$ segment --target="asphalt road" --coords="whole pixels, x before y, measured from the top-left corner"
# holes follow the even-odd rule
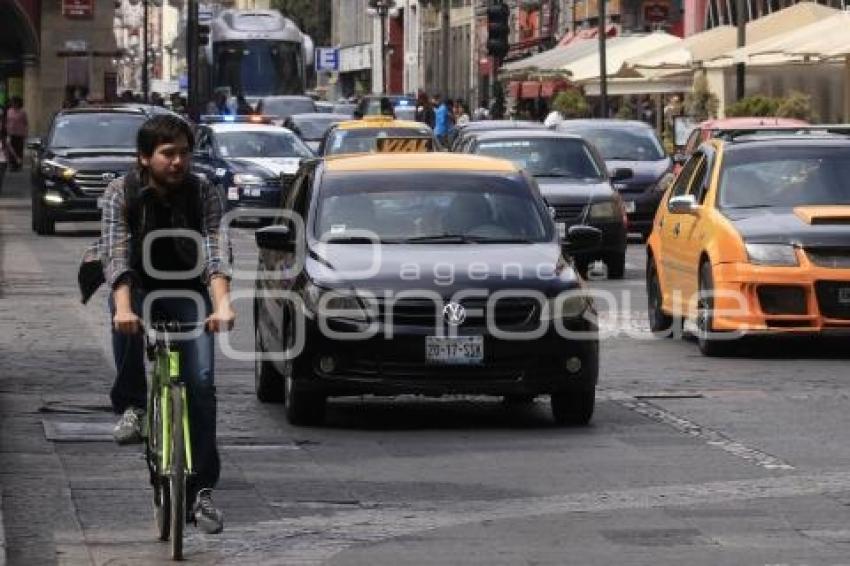
[[[215,537],[189,530],[185,554],[194,564],[529,564],[776,565],[850,564],[850,444],[844,437],[850,429],[850,397],[847,342],[764,342],[747,346],[737,358],[705,359],[690,340],[651,340],[646,331],[642,245],[629,246],[627,279],[591,283],[619,298],[613,311],[602,308],[601,320],[608,336],[603,342],[599,400],[591,427],[555,428],[545,398],[529,406],[507,407],[497,399],[463,397],[332,400],[326,427],[296,428],[287,425],[280,406],[260,404],[253,395],[252,363],[218,357],[217,376],[223,478],[215,496],[227,516],[226,531]],[[112,376],[104,292],[82,307],[76,292],[76,263],[97,225],[60,225],[57,237],[35,237],[30,231],[25,178],[11,175],[0,199],[0,557],[10,564],[149,564],[168,561],[168,545],[156,542],[144,463],[139,447],[119,447],[110,441],[111,416],[107,396]],[[245,351],[252,347],[249,302],[238,303],[240,317],[231,343]],[[239,263],[252,270],[250,230],[240,230],[235,240]]]

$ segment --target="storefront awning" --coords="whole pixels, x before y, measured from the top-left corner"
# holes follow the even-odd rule
[[[641,35],[616,37],[608,41],[606,47],[606,74],[610,76],[618,74],[628,58],[639,56],[667,45],[676,44],[682,40],[678,37],[662,32],[655,32],[650,34]],[[600,76],[600,62],[598,52],[595,48],[594,52],[568,64],[563,66],[562,70],[568,72],[571,80],[576,83],[582,83],[596,79]]]

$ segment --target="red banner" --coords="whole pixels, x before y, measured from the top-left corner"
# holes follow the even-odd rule
[[[94,0],[62,0],[62,13],[64,17],[73,18],[92,18],[94,14]]]

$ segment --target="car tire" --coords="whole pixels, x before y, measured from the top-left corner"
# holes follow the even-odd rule
[[[297,359],[291,358],[284,363],[283,379],[284,383],[284,412],[288,422],[296,426],[312,426],[321,425],[324,421],[326,410],[326,397],[320,393],[305,390],[299,386],[299,380],[297,376],[298,368]],[[291,323],[288,323],[285,342],[290,345],[294,330]]]
[[[735,344],[734,339],[719,339],[711,336],[718,333],[712,329],[713,325],[713,317],[714,303],[712,294],[714,289],[711,265],[707,260],[700,265],[699,274],[697,316],[696,324],[697,328],[697,343],[702,354],[709,357],[718,357],[727,355],[733,351]]]
[[[625,274],[626,258],[626,252],[624,249],[622,252],[618,252],[606,255],[604,259],[607,266],[608,274],[608,279],[613,279],[618,280],[623,278]]]
[[[565,393],[555,393],[551,394],[551,407],[552,413],[555,423],[559,425],[576,426],[586,426],[591,420],[594,412],[596,391],[595,387],[588,390],[583,390]]]
[[[650,330],[656,337],[672,337],[674,320],[672,316],[666,314],[662,308],[662,292],[658,274],[654,259],[650,256],[647,261],[646,276],[647,300],[647,308]]]
[[[255,321],[255,352],[254,375],[255,391],[258,401],[265,403],[280,403],[284,402],[284,383],[282,374],[278,371],[270,361],[262,359],[262,354],[265,353],[258,327]]]
[[[55,232],[55,221],[49,214],[49,213],[37,198],[33,204],[33,221],[35,232],[39,235],[53,235]]]

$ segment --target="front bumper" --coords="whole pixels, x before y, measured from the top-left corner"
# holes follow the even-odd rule
[[[305,327],[306,339],[304,349],[294,361],[300,387],[332,396],[371,394],[387,395],[408,394],[436,395],[449,394],[469,394],[498,395],[520,394],[531,395],[588,390],[595,387],[598,377],[599,344],[595,324],[584,320],[570,322],[570,328],[585,339],[568,339],[551,329],[538,340],[514,341],[492,336],[483,329],[466,329],[458,335],[482,335],[484,344],[484,362],[475,366],[430,364],[426,360],[426,337],[436,334],[433,328],[394,326],[392,338],[386,338],[382,331],[372,338],[353,341],[330,338],[320,331],[316,321],[307,319]],[[319,360],[325,356],[333,356],[337,367],[331,372],[321,371]],[[574,372],[566,370],[566,361],[577,357],[581,362],[581,370]],[[331,327],[338,331],[352,328],[352,323],[332,320]]]
[[[797,334],[850,332],[850,269],[835,269],[815,266],[801,253],[801,265],[796,267],[770,267],[741,263],[718,264],[713,267],[714,285],[716,293],[713,326],[717,331],[737,331],[749,334],[770,333]],[[759,296],[759,287],[790,288],[802,293],[802,308],[795,314],[783,313],[771,308],[766,308]]]
[[[36,196],[40,201],[45,211],[52,220],[59,221],[97,221],[101,219],[101,211],[98,207],[98,198],[94,197],[81,197],[74,194],[67,190],[58,190],[51,186],[48,192],[52,195],[57,195],[62,198],[62,202],[53,202],[46,199],[48,191],[43,189],[37,192]]]
[[[282,201],[282,186],[268,185],[259,186],[229,187],[227,191],[227,210],[240,209],[280,208]]]

